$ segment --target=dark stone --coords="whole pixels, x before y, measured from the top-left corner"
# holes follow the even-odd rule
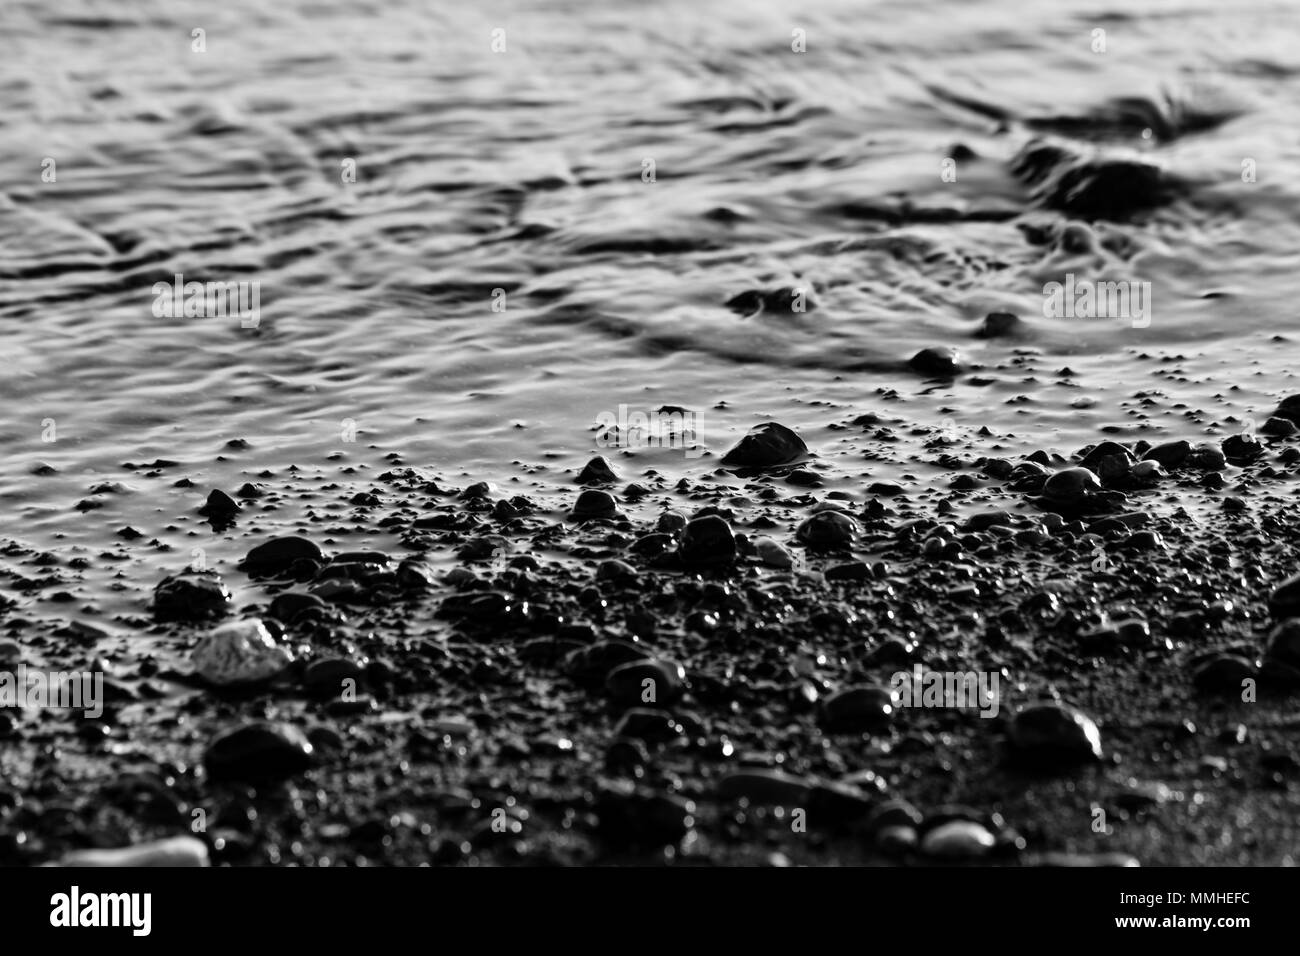
[[[678,556],[686,565],[699,566],[725,565],[734,562],[737,552],[735,537],[729,524],[723,519],[715,515],[707,515],[692,520],[686,524],[678,549]]]
[[[677,662],[647,658],[618,665],[609,672],[605,683],[607,692],[615,703],[625,706],[652,705],[668,705],[676,702],[683,690],[686,676],[684,668]]]
[[[215,489],[210,492],[205,504],[197,511],[200,515],[213,519],[228,519],[242,511],[242,506],[223,490]]]
[[[1013,314],[1004,312],[993,312],[986,315],[978,330],[974,333],[975,337],[983,339],[1013,336],[1023,331],[1024,323],[1019,317]]]
[[[832,550],[848,548],[853,544],[857,530],[857,522],[850,516],[841,512],[829,510],[815,513],[800,524],[797,531],[797,538],[808,547],[815,550]]]
[[[888,687],[875,686],[848,687],[828,697],[822,704],[822,722],[829,730],[849,732],[877,732],[888,728],[897,710],[897,705],[892,691]]]
[[[1155,461],[1167,470],[1173,470],[1181,466],[1187,459],[1191,451],[1191,444],[1183,439],[1164,443],[1153,447],[1143,456],[1143,460]]]
[[[962,370],[962,361],[960,353],[954,348],[943,346],[925,348],[915,354],[908,363],[913,369],[923,374],[944,377],[953,377]]]
[[[191,570],[165,578],[155,589],[153,600],[153,613],[157,619],[167,621],[197,621],[221,617],[227,614],[233,606],[230,592],[215,572],[207,571],[200,572]]]
[[[588,485],[608,484],[616,482],[618,478],[610,464],[604,457],[598,456],[589,461],[580,472],[576,479],[579,484]]]
[[[602,519],[615,517],[620,513],[615,499],[606,491],[591,489],[582,492],[578,497],[570,514],[570,519],[577,520]]]
[[[205,751],[204,762],[209,777],[214,780],[236,780],[253,782],[291,778],[309,769],[313,762],[314,748],[302,732],[291,725],[258,722],[223,732],[213,739]]]
[[[808,451],[806,444],[794,431],[776,422],[766,422],[750,430],[721,460],[724,465],[746,467],[769,467],[791,463],[807,455]]]
[[[248,553],[240,567],[251,574],[277,574],[287,570],[298,560],[323,561],[323,555],[319,547],[312,542],[300,536],[284,536],[271,539],[255,547]]]
[[[1009,740],[1016,757],[1029,766],[1038,767],[1052,767],[1100,760],[1103,754],[1099,730],[1093,720],[1074,707],[1055,703],[1042,703],[1027,706],[1014,716],[1009,729]]]

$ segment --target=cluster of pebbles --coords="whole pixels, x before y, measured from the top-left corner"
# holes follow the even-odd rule
[[[481,482],[460,486],[398,463],[361,490],[333,486],[364,523],[397,543],[388,551],[338,548],[339,524],[260,538],[234,569],[179,569],[154,585],[146,626],[164,650],[115,667],[103,718],[51,725],[5,717],[0,729],[0,862],[184,860],[205,863],[575,863],[662,860],[726,863],[993,862],[1024,865],[1105,866],[1207,860],[1278,862],[1289,850],[1256,834],[1295,827],[1284,807],[1297,772],[1290,696],[1300,688],[1300,576],[1295,571],[1298,398],[1289,398],[1260,432],[1209,442],[1102,441],[1066,458],[1041,450],[1012,460],[969,444],[963,457],[937,437],[927,446],[954,475],[934,506],[889,481],[817,494],[827,467],[794,430],[772,421],[750,431],[707,473],[671,484],[651,469],[627,483],[603,457],[578,470],[563,506]],[[997,679],[996,713],[959,706],[908,706],[892,679],[897,673],[978,673]],[[202,513],[239,523],[256,498],[213,491]],[[885,442],[894,429],[872,412],[834,426]],[[69,644],[94,648],[95,627],[63,628]],[[241,587],[261,597],[242,607],[232,595]],[[10,660],[25,650],[12,639],[0,643]]]

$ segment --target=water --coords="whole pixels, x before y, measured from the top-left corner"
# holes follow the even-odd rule
[[[1198,414],[1262,419],[1292,382],[1290,333],[1299,284],[1297,13],[1286,3],[963,3],[733,3],[422,3],[80,3],[10,2],[0,40],[0,313],[4,328],[0,397],[0,535],[34,547],[108,551],[157,571],[175,568],[194,545],[222,565],[247,547],[186,518],[207,493],[295,463],[324,478],[363,482],[393,455],[461,481],[484,479],[555,493],[596,449],[593,424],[602,413],[679,404],[696,411],[701,446],[717,455],[753,424],[772,417],[799,429],[824,458],[841,446],[830,424],[872,409],[1007,434],[1006,447],[1076,449],[1114,425],[1131,434],[1184,436]],[[1025,227],[1058,228],[1066,218],[1035,205],[1007,165],[1031,137],[1047,130],[1077,149],[1129,150],[1188,182],[1184,196],[1146,216],[1096,225],[1097,245],[1085,251],[1026,242]],[[1151,284],[1151,323],[1043,316],[1043,285],[1066,276]],[[188,280],[260,283],[260,323],[252,330],[233,317],[155,318],[153,286],[180,273]],[[748,288],[809,288],[815,311],[743,318],[723,304]],[[919,347],[957,344],[973,374],[933,383],[902,366]],[[671,479],[714,467],[668,448],[617,457],[626,476],[654,467]],[[970,337],[986,311],[1017,311],[1029,324],[1018,340]],[[958,142],[976,153],[947,183],[940,168]],[[121,466],[160,458],[181,463],[154,475]],[[1157,389],[1166,402],[1157,413],[1133,396]],[[113,535],[128,523],[146,535],[134,545]],[[193,29],[206,30],[206,53],[191,50]],[[806,31],[807,53],[791,51],[794,29]],[[261,527],[301,515],[287,504]],[[55,160],[57,181],[41,181],[46,158]],[[123,493],[90,493],[106,480]]]

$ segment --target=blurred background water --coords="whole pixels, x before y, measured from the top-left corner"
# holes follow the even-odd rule
[[[1262,416],[1293,386],[1292,342],[1300,242],[1300,61],[1296,9],[1288,3],[1115,2],[636,2],[186,2],[6,2],[0,32],[0,534],[43,545],[66,539],[105,540],[128,518],[155,536],[195,492],[155,485],[146,510],[79,513],[71,505],[128,461],[179,460],[187,473],[226,488],[265,467],[389,453],[454,474],[508,481],[526,460],[570,469],[594,452],[592,425],[601,413],[671,404],[696,409],[703,446],[719,452],[755,422],[771,417],[801,429],[814,447],[831,439],[825,406],[868,412],[893,388],[913,419],[997,426],[1066,451],[1098,438],[1101,425],[1135,423],[1134,394],[1154,387],[1187,410],[1230,401],[1237,414]],[[1009,164],[1028,140],[1045,133],[1079,151],[1137,155],[1189,184],[1184,195],[1150,213],[1092,225],[1080,244],[1056,239],[1069,217],[1040,206]],[[1152,283],[1151,324],[1043,317],[1043,285],[1065,275]],[[262,309],[256,330],[230,317],[155,318],[153,285],[179,273],[189,281],[258,281]],[[817,307],[802,314],[739,315],[724,304],[740,292],[784,286],[806,288]],[[903,365],[919,347],[959,346],[972,370],[950,382],[929,382]],[[971,337],[989,310],[1018,312],[1027,325],[1018,339]],[[710,466],[664,449],[633,456],[671,475]],[[1153,434],[1180,427],[1174,419],[1138,423]],[[956,155],[957,181],[944,181],[942,162]],[[45,159],[55,160],[56,182],[42,181]]]

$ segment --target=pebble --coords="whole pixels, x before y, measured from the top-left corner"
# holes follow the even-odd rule
[[[678,548],[678,555],[683,563],[693,566],[725,565],[734,562],[737,552],[736,539],[729,524],[722,518],[716,515],[706,515],[689,521],[684,528]]]
[[[1193,676],[1193,684],[1198,691],[1208,694],[1241,694],[1244,686],[1243,682],[1248,679],[1258,679],[1258,670],[1254,663],[1243,657],[1231,654],[1219,654],[1198,666]]]
[[[760,562],[769,567],[781,569],[789,569],[793,567],[794,561],[793,555],[783,546],[771,537],[761,536],[753,540],[754,552]]]
[[[1061,470],[1051,475],[1042,487],[1042,496],[1053,504],[1068,506],[1076,506],[1085,502],[1089,497],[1102,491],[1102,486],[1097,476],[1090,470],[1080,467],[1074,467]]]
[[[1259,433],[1273,437],[1289,437],[1297,432],[1297,424],[1287,417],[1276,416],[1268,418],[1259,429]]]
[[[812,786],[811,781],[778,770],[761,769],[735,772],[723,777],[718,783],[716,793],[719,800],[747,799],[751,804],[793,806],[804,806]]]
[[[197,645],[192,656],[192,665],[195,673],[213,685],[222,686],[252,683],[270,679],[278,674],[294,660],[291,653],[277,644],[260,619],[251,618],[223,625],[210,632]]]
[[[604,841],[616,847],[657,847],[679,844],[694,826],[695,806],[693,802],[674,794],[661,794],[649,789],[613,781],[603,785],[596,795],[594,808],[598,823],[597,832]]]
[[[228,519],[243,510],[241,505],[225,492],[215,488],[210,493],[205,503],[198,511],[200,515],[213,519]]]
[[[684,667],[677,662],[647,658],[622,664],[612,669],[606,677],[605,685],[608,693],[613,701],[624,706],[672,704],[681,696],[685,685],[686,675]]]
[[[1248,462],[1263,455],[1264,449],[1262,443],[1252,437],[1244,435],[1232,435],[1224,439],[1221,444],[1222,455],[1229,461],[1240,463]]]
[[[252,574],[263,574],[274,575],[287,570],[298,560],[323,561],[323,555],[319,547],[305,538],[298,536],[283,536],[270,539],[249,551],[240,568]]]
[[[893,693],[889,688],[880,686],[859,686],[846,688],[831,695],[822,704],[823,723],[831,730],[850,732],[869,732],[887,729],[895,714],[897,707]]]
[[[837,511],[823,511],[809,517],[798,526],[796,537],[810,549],[821,550],[842,549],[852,546],[857,532],[857,523],[852,517]]]
[[[1101,759],[1103,754],[1100,733],[1094,721],[1076,708],[1051,702],[1029,705],[1015,715],[1009,729],[1009,738],[1013,749],[1017,755],[1034,764],[1049,765],[1078,763]]]
[[[921,840],[921,852],[928,857],[949,860],[971,860],[986,856],[993,848],[996,841],[992,833],[979,823],[965,820],[953,820],[929,830]]]
[[[1165,469],[1173,470],[1181,466],[1187,459],[1191,451],[1191,444],[1185,440],[1178,440],[1161,444],[1152,448],[1143,456],[1143,460],[1155,461]]]
[[[254,782],[270,779],[283,779],[298,775],[312,767],[314,748],[302,731],[290,725],[257,722],[222,732],[211,741],[204,754],[204,764],[210,778],[214,780],[238,780]]]
[[[158,620],[192,622],[226,615],[234,607],[229,590],[216,573],[211,571],[186,571],[179,574],[167,577],[156,586],[153,598],[153,613]]]
[[[1016,335],[1023,330],[1024,324],[1020,318],[1012,313],[1002,312],[993,312],[986,315],[980,326],[974,334],[978,338],[996,338]]]
[[[721,460],[724,465],[747,467],[766,467],[787,464],[806,456],[809,450],[801,437],[792,430],[776,422],[768,422],[759,425],[749,431]]]
[[[618,477],[609,462],[602,456],[597,456],[589,461],[580,472],[576,479],[579,484],[589,485],[596,484],[607,484],[616,482]]]
[[[911,367],[922,374],[949,377],[958,374],[962,368],[962,356],[955,348],[944,346],[923,348],[908,361]]]
[[[590,489],[582,492],[578,497],[570,513],[570,519],[581,521],[592,519],[599,519],[612,518],[619,514],[619,509],[616,501],[610,493],[600,490]]]
[[[917,830],[911,826],[886,826],[876,831],[874,839],[876,848],[885,854],[896,857],[904,856],[916,849],[918,841]]]
[[[1295,667],[1300,667],[1300,621],[1289,620],[1277,625],[1270,633],[1267,646],[1267,654],[1270,658]]]
[[[1273,616],[1280,619],[1295,617],[1300,617],[1300,574],[1296,574],[1287,579],[1273,589],[1269,598],[1269,609]]]
[[[178,836],[127,847],[107,849],[91,849],[69,852],[55,863],[48,865],[64,867],[209,867],[209,856],[207,846],[201,841],[191,836]]]
[[[329,657],[315,660],[304,669],[302,677],[302,685],[309,694],[316,697],[341,697],[347,686],[343,682],[349,680],[355,682],[351,687],[355,687],[361,683],[364,671],[353,660],[337,657]]]
[[[303,592],[287,591],[279,594],[271,601],[268,610],[268,615],[285,624],[291,623],[297,615],[306,610],[310,609],[324,612],[329,606],[317,595]]]

